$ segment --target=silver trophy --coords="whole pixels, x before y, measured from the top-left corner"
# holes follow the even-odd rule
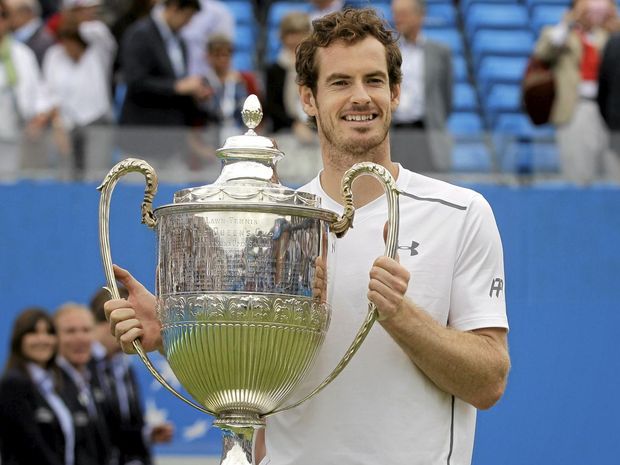
[[[176,191],[173,203],[152,210],[152,202],[157,190],[157,175],[146,161],[131,158],[120,162],[109,172],[100,187],[99,226],[101,252],[108,288],[113,298],[120,298],[113,272],[109,236],[109,213],[112,192],[120,177],[131,172],[141,172],[147,181],[142,208],[142,222],[158,232],[158,257],[156,283],[157,315],[161,322],[164,356],[178,379],[193,401],[177,391],[158,373],[138,341],[133,342],[135,349],[153,376],[177,397],[197,409],[215,417],[214,425],[223,430],[222,465],[252,465],[254,431],[265,425],[265,417],[295,407],[320,391],[342,371],[368,334],[377,316],[375,307],[369,303],[368,313],[354,340],[333,372],[306,397],[294,403],[285,403],[287,397],[306,375],[322,345],[329,325],[331,311],[327,294],[328,247],[352,225],[354,213],[351,187],[356,176],[371,174],[383,183],[388,201],[388,235],[385,255],[396,256],[398,215],[397,189],[387,169],[372,163],[359,163],[346,172],[342,181],[344,212],[342,216],[321,208],[319,199],[315,195],[290,189],[280,184],[276,169],[277,162],[283,155],[271,139],[257,135],[254,130],[263,117],[257,97],[252,95],[246,100],[242,114],[244,122],[249,129],[245,135],[230,137],[217,153],[222,162],[222,172],[214,184]]]

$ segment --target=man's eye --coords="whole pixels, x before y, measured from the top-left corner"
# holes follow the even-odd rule
[[[341,80],[337,81],[334,81],[333,84],[335,86],[343,86],[347,84],[347,81]]]

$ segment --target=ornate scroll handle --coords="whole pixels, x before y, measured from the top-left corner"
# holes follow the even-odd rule
[[[113,299],[119,299],[120,296],[114,275],[109,236],[109,219],[111,195],[119,179],[126,174],[133,172],[138,172],[144,175],[146,182],[144,198],[141,206],[142,222],[150,228],[154,228],[156,224],[152,208],[152,201],[157,191],[158,181],[157,176],[153,168],[145,161],[133,158],[128,158],[115,165],[107,175],[101,185],[97,188],[101,193],[99,208],[99,230],[100,248],[107,284],[106,288]],[[172,387],[159,373],[144,350],[140,341],[136,339],[133,343],[133,347],[149,371],[160,383],[177,397],[202,412],[214,415],[212,412],[186,398]]]
[[[382,183],[385,190],[388,207],[388,229],[386,242],[385,255],[396,259],[398,243],[399,209],[398,198],[399,193],[394,180],[388,170],[381,166],[370,162],[363,162],[354,165],[343,176],[341,189],[344,197],[345,209],[338,221],[331,225],[331,229],[338,237],[342,237],[352,225],[354,214],[353,200],[351,187],[353,182],[358,176],[366,174],[372,175]],[[369,302],[367,315],[362,325],[344,356],[329,376],[316,388],[309,394],[302,399],[290,405],[275,410],[265,415],[266,416],[296,407],[312,397],[322,390],[338,376],[348,364],[363,342],[370,331],[374,323],[379,317],[376,307],[373,303]]]

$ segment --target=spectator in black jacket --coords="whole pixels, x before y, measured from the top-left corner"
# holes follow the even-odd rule
[[[106,419],[107,415],[105,400],[94,395],[92,374],[88,367],[92,354],[92,346],[94,339],[94,320],[88,308],[75,303],[66,303],[57,310],[54,316],[54,322],[58,336],[58,353],[56,361],[62,375],[60,394],[72,414],[76,432],[75,465],[112,465],[117,463],[113,457]]]
[[[95,342],[93,346],[93,358],[90,365],[91,371],[98,380],[97,392],[104,398],[107,405],[107,420],[110,436],[115,453],[118,458],[117,465],[152,465],[150,443],[167,443],[172,439],[173,427],[171,423],[164,423],[146,426],[140,396],[140,391],[135,374],[128,356],[123,353],[115,337],[110,333],[104,310],[104,303],[110,299],[108,290],[102,289],[93,296],[89,306],[95,319]],[[121,296],[126,298],[128,294],[125,288],[120,288]]]
[[[599,71],[599,86],[597,99],[602,116],[608,126],[612,132],[611,139],[611,146],[616,155],[620,157],[620,32],[611,37],[605,47]]]

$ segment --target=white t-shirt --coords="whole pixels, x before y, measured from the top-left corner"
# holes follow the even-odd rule
[[[266,436],[269,465],[377,465],[465,465],[471,462],[476,414],[474,407],[440,390],[421,372],[381,326],[376,324],[350,363],[334,381],[315,397],[296,408],[267,418]],[[417,174],[400,167],[397,186],[404,193],[400,195],[399,260],[411,273],[408,296],[441,324],[464,331],[488,327],[508,327],[505,308],[503,258],[501,241],[490,206],[480,194]],[[382,197],[357,210],[352,229],[332,247],[328,258],[329,300],[332,304],[332,319],[325,343],[307,380],[291,397],[296,398],[316,387],[336,365],[351,343],[367,312],[368,274],[374,260],[385,253],[382,232],[387,216],[386,199]],[[321,195],[324,208],[341,213],[343,208],[325,194],[317,178],[299,190]]]

